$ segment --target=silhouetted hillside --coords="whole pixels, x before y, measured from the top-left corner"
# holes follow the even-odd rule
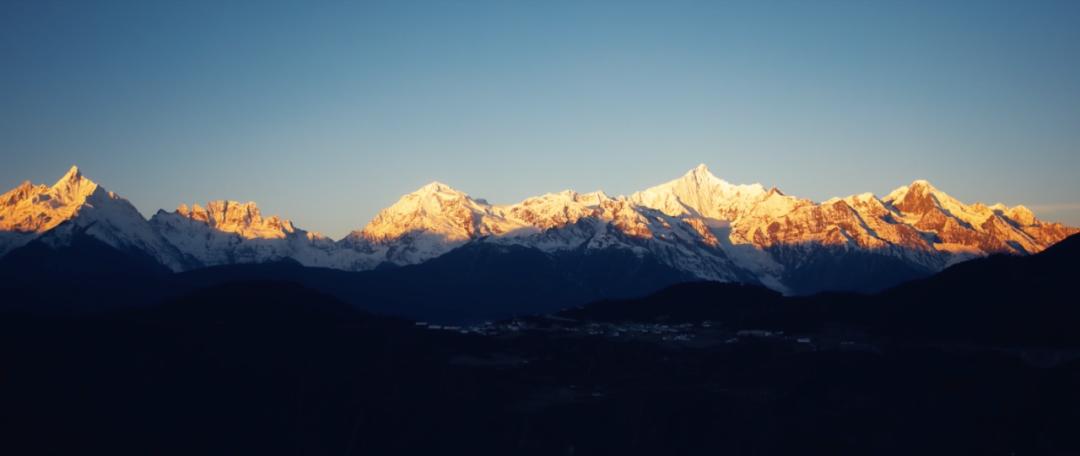
[[[901,337],[931,336],[1008,343],[1033,343],[1053,345],[1080,345],[1080,333],[1075,330],[1080,321],[1080,289],[1075,281],[1080,275],[1080,236],[1075,235],[1041,253],[1027,257],[1011,256],[996,256],[958,264],[933,277],[908,283],[870,299],[870,303],[881,302],[887,309],[884,325],[889,333]]]
[[[121,251],[89,236],[73,236],[70,244],[56,249],[39,241],[34,241],[0,258],[0,290],[6,298],[0,304],[0,309],[58,313],[83,313],[156,302],[156,293],[169,289],[170,271],[142,253]]]
[[[886,345],[849,349],[796,343],[777,338],[751,338],[737,343],[709,342],[708,329],[700,341],[688,345],[623,337],[592,336],[578,330],[524,330],[489,336],[419,328],[408,322],[366,315],[322,293],[288,283],[247,281],[203,289],[160,305],[73,316],[2,315],[0,323],[0,428],[5,430],[0,449],[5,454],[333,454],[337,455],[458,453],[543,455],[668,454],[1073,454],[1080,451],[1077,384],[1080,364],[1065,358],[1048,367],[1034,367],[1007,353],[969,349],[965,352]],[[683,302],[699,293],[723,291],[768,306],[777,296],[751,288],[693,284],[670,289],[652,299]]]
[[[99,311],[115,308],[150,305],[207,287],[245,280],[287,281],[323,292],[366,311],[435,321],[464,322],[550,312],[604,298],[640,296],[689,279],[689,275],[625,251],[578,251],[552,255],[528,247],[473,243],[422,264],[358,272],[304,267],[292,260],[267,263],[220,266],[173,274],[146,258],[117,250],[87,236],[65,247],[53,248],[36,241],[0,259],[0,286],[11,298],[2,307],[38,312]]]
[[[1032,256],[993,256],[956,265],[930,278],[913,281],[882,293],[873,295],[822,294],[808,297],[782,297],[761,287],[706,283],[677,285],[644,298],[599,302],[562,314],[570,317],[606,321],[667,321],[680,322],[710,320],[736,328],[761,327],[791,331],[820,331],[828,329],[850,333],[867,333],[903,341],[946,340],[959,342],[1058,346],[1080,346],[1080,307],[1077,303],[1078,288],[1073,282],[1080,274],[1080,236],[1073,236],[1043,252]]]

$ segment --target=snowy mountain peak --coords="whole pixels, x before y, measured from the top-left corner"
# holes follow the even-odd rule
[[[173,214],[165,213],[159,213],[154,216],[155,224],[170,216],[183,218],[206,225],[211,228],[219,231],[236,234],[246,239],[281,239],[296,231],[291,221],[275,216],[263,218],[256,202],[241,203],[236,201],[222,200],[208,202],[206,208],[194,203],[190,208],[185,204],[181,204]]]
[[[630,200],[637,204],[656,209],[673,216],[696,215],[719,220],[734,220],[749,210],[758,202],[764,199],[768,193],[761,184],[741,185],[731,184],[713,175],[705,165],[701,164],[689,171],[679,178],[631,195]]]
[[[175,212],[160,211],[151,218],[150,223],[154,229],[195,263],[204,266],[241,263],[259,263],[290,258],[308,266],[347,268],[371,268],[373,264],[356,264],[363,259],[354,252],[338,248],[334,241],[314,232],[308,232],[295,227],[292,222],[277,216],[264,217],[256,203],[224,200],[207,202],[205,207],[195,204],[189,206],[181,203]]]
[[[1023,205],[1018,205],[1005,211],[1005,213],[1008,218],[1017,222],[1023,226],[1027,226],[1035,224],[1037,221],[1033,212]]]
[[[162,264],[178,271],[183,265],[176,250],[154,231],[143,217],[126,199],[106,190],[84,176],[78,168],[74,166],[52,186],[23,184],[2,197],[3,204],[0,208],[0,255],[38,238],[50,246],[67,245],[79,236],[89,236],[121,250],[141,252],[152,257]]]
[[[915,198],[922,198],[928,195],[936,196],[945,194],[926,180],[922,179],[917,179],[908,185],[902,186],[897,188],[888,194],[883,201],[894,202],[899,202],[911,195]]]
[[[937,189],[927,180],[923,179],[915,179],[909,186],[909,188],[916,189],[916,188],[921,189],[931,190],[932,191]]]
[[[417,212],[434,213],[440,213],[452,208],[456,204],[464,204],[470,206],[484,206],[465,193],[441,182],[433,181],[408,194],[402,196],[394,204],[379,213],[413,213]]]
[[[39,188],[35,187],[30,181],[24,181],[18,186],[0,196],[0,206],[10,206],[18,203],[18,202],[29,198],[32,193],[41,192],[47,190],[47,187],[42,186]]]
[[[710,171],[706,164],[701,163],[696,166],[683,175],[685,177],[690,177],[712,179],[718,179]]]
[[[412,192],[412,194],[417,195],[424,195],[441,194],[446,195],[467,196],[467,194],[439,181],[433,181]]]
[[[849,196],[844,198],[849,204],[853,205],[859,203],[865,203],[878,200],[875,194],[868,192],[863,193]]]
[[[448,242],[461,242],[479,236],[501,232],[500,223],[489,223],[492,219],[492,206],[481,200],[473,199],[466,194],[440,182],[432,182],[411,193],[405,195],[389,207],[379,212],[376,216],[362,231],[351,234],[350,238],[361,237],[373,242],[386,242],[411,234],[420,234]]]
[[[727,188],[735,186],[714,175],[705,164],[699,164],[685,173],[679,178],[673,181],[668,182],[668,184],[677,183],[681,183],[688,187],[707,188],[718,187]]]
[[[41,233],[51,229],[75,216],[91,195],[98,191],[99,185],[82,176],[77,167],[73,167],[52,186],[34,185],[26,181],[0,197],[0,231],[10,231],[28,233]]]
[[[53,194],[59,201],[69,204],[80,204],[98,189],[98,185],[83,175],[77,166],[72,166],[65,175],[58,180],[51,188]]]
[[[1078,231],[1074,228],[1040,221],[1024,206],[964,204],[921,179],[899,188],[882,199],[868,192],[818,203],[757,185],[734,185],[715,177],[703,163],[677,178],[626,197],[566,190],[528,198],[516,204],[493,205],[437,181],[404,195],[373,218],[368,225],[338,242],[295,228],[291,222],[276,216],[264,217],[255,202],[213,201],[204,206],[180,204],[174,212],[159,211],[148,223],[129,202],[97,185],[73,166],[53,187],[25,182],[0,196],[0,255],[36,239],[57,247],[86,234],[125,250],[145,252],[173,270],[215,265],[294,259],[304,265],[355,270],[371,269],[384,262],[400,265],[421,263],[469,242],[527,246],[551,253],[615,248],[641,256],[649,255],[683,272],[711,280],[756,280],[783,291],[788,279],[802,273],[807,255],[842,255],[849,252],[883,255],[925,270],[937,270],[960,260],[991,253],[1034,253]]]
[[[596,191],[577,195],[576,201],[591,206],[596,205],[600,205],[607,201],[614,199],[601,190]]]
[[[888,195],[885,200],[904,213],[917,214],[923,214],[941,206],[943,200],[952,198],[939,190],[927,181],[921,179],[913,181],[910,185],[899,187]]]
[[[54,187],[58,186],[65,182],[70,182],[77,181],[83,179],[83,175],[77,165],[73,165],[57,182]]]

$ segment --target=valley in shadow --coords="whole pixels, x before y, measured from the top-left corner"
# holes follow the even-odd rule
[[[542,315],[465,322],[420,321],[371,312],[287,275],[298,265],[263,265],[282,277],[237,274],[224,283],[187,276],[185,286],[174,289],[176,277],[143,267],[121,270],[93,269],[100,275],[75,281],[70,270],[52,269],[54,287],[33,291],[8,281],[5,296],[23,296],[35,305],[79,306],[128,288],[124,299],[149,301],[93,311],[45,312],[26,306],[8,306],[0,320],[0,425],[6,431],[2,446],[7,454],[410,454],[438,452],[488,454],[994,454],[1076,454],[1080,446],[1080,341],[1074,284],[1080,239],[1075,237],[1031,257],[995,257],[959,264],[940,274],[874,295],[832,294],[790,298],[751,284],[682,283],[641,298],[607,299]],[[517,283],[492,284],[508,294]],[[130,284],[116,284],[105,278],[130,277]]]

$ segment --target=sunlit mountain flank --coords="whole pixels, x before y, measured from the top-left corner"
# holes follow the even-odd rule
[[[55,247],[68,245],[74,236],[87,235],[120,249],[138,251],[149,255],[166,267],[179,271],[186,266],[176,248],[159,235],[127,200],[105,189],[82,175],[78,168],[74,166],[52,186],[36,185],[27,182],[0,196],[0,252],[5,253],[36,239]]]
[[[263,218],[256,204],[219,201],[159,212],[146,222],[125,199],[107,192],[81,174],[75,166],[52,187],[25,183],[3,195],[2,216],[5,253],[38,237],[56,245],[76,230],[116,247],[139,250],[175,271],[222,265],[294,260],[304,265],[355,271],[423,263],[469,243],[519,246],[558,256],[566,253],[617,250],[652,259],[697,279],[761,284],[783,293],[876,289],[935,272],[960,261],[1000,253],[1025,255],[1040,252],[1078,229],[1036,219],[1026,207],[961,203],[925,181],[916,181],[881,198],[865,193],[816,203],[757,185],[733,185],[714,176],[701,164],[675,180],[626,196],[609,197],[602,192],[580,194],[570,190],[529,198],[517,204],[493,205],[437,182],[423,186],[380,212],[368,225],[337,241],[295,227],[291,221],[275,216]],[[823,269],[847,269],[850,281],[808,281]],[[858,279],[870,266],[878,277],[871,283]]]

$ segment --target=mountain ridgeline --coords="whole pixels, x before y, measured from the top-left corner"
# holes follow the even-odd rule
[[[549,275],[569,265],[544,266],[548,256],[516,245],[499,252],[468,245],[422,264],[365,273],[303,267],[295,262],[219,267],[174,274],[84,235],[58,258],[22,249],[20,262],[59,283],[17,297],[1,289],[8,302],[62,292],[82,276],[88,291],[70,294],[71,304],[85,308],[96,287],[132,288],[189,287],[151,305],[69,317],[5,311],[0,319],[0,355],[6,362],[0,381],[0,421],[9,436],[0,445],[9,454],[299,454],[426,454],[460,448],[471,454],[999,454],[1075,454],[1080,451],[1077,382],[1080,377],[1080,340],[1074,284],[1080,252],[1080,235],[1031,256],[995,256],[955,265],[939,274],[876,295],[832,294],[790,297],[756,285],[708,282],[682,283],[643,298],[607,300],[545,316],[458,328],[425,325],[359,311],[328,293],[274,278],[317,286],[354,280],[369,293],[382,282],[435,276],[418,283],[389,283],[385,289],[418,293],[438,306],[468,297],[458,288],[442,301],[437,290],[469,275],[468,260],[494,262],[482,278],[496,288],[475,290],[504,295],[503,307],[536,292],[554,300],[562,284],[543,289],[518,287],[529,282],[520,275],[492,276],[508,264],[528,264],[534,279],[561,280]],[[104,266],[91,277],[62,265],[97,255]],[[421,267],[405,277],[393,273]]]
[[[1023,256],[1037,253],[1078,231],[1074,228],[1038,220],[1027,208],[963,203],[921,180],[882,196],[863,194],[817,202],[786,195],[778,189],[726,183],[701,164],[678,179],[626,196],[566,191],[533,197],[516,204],[494,205],[436,182],[404,196],[376,216],[368,225],[337,241],[305,230],[278,216],[264,217],[255,204],[220,201],[159,211],[147,221],[128,201],[88,179],[75,166],[53,186],[25,183],[0,196],[0,267],[5,272],[4,287],[33,289],[19,305],[31,305],[49,295],[71,293],[84,300],[99,296],[107,302],[109,293],[86,293],[113,289],[107,276],[122,281],[138,276],[138,286],[125,285],[123,295],[143,299],[238,278],[294,280],[370,309],[417,317],[467,319],[551,311],[595,300],[639,296],[677,283],[699,280],[760,285],[785,295],[805,295],[826,291],[874,292],[933,274],[962,261],[998,254]],[[73,286],[49,289],[59,279]]]
[[[711,320],[731,328],[760,328],[806,334],[867,334],[897,342],[965,343],[986,346],[1080,347],[1080,334],[1075,329],[1080,319],[1080,308],[1076,304],[1079,291],[1073,281],[1080,271],[1080,235],[1074,235],[1040,253],[1028,256],[995,255],[958,264],[930,277],[911,281],[877,294],[825,293],[809,296],[786,297],[758,286],[701,282],[679,284],[644,297],[601,301],[561,312],[562,316],[584,321],[685,323]]]
[[[285,219],[262,216],[254,204],[216,202],[143,218],[130,203],[72,171],[53,187],[24,184],[0,198],[3,254],[0,261],[0,420],[3,454],[433,454],[447,451],[472,454],[1078,454],[1080,354],[1075,278],[1080,271],[1080,235],[1070,228],[1037,220],[1021,207],[963,205],[921,181],[880,199],[868,194],[814,204],[755,186],[732,186],[698,168],[676,181],[626,197],[566,192],[496,207],[436,183],[404,197],[363,229],[337,242],[300,229]]]

